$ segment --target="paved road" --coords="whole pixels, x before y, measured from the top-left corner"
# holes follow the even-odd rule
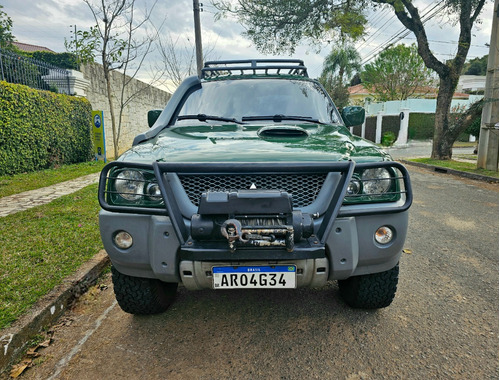
[[[190,292],[180,288],[176,302],[165,314],[149,317],[136,317],[123,313],[115,303],[109,278],[105,278],[101,287],[94,289],[82,299],[55,330],[53,343],[42,351],[41,363],[24,374],[23,379],[217,379],[221,378],[248,379],[445,379],[498,379],[498,187],[461,180],[446,175],[411,169],[416,202],[411,208],[410,229],[406,248],[412,252],[402,256],[399,290],[390,308],[370,312],[350,309],[341,301],[335,282],[319,289],[302,289],[295,291],[210,291]]]

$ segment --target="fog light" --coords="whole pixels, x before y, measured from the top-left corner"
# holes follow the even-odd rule
[[[114,235],[114,242],[117,247],[121,249],[127,249],[131,247],[133,243],[133,241],[132,237],[128,232],[124,231],[120,231]]]
[[[361,188],[360,182],[356,180],[352,180],[349,184],[347,190],[347,194],[350,195],[355,195],[359,193]]]
[[[393,239],[394,234],[392,229],[386,226],[381,226],[375,233],[375,240],[380,244],[386,244],[390,243]]]

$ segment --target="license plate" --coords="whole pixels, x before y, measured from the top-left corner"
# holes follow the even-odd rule
[[[230,289],[253,288],[276,288],[283,289],[296,287],[296,267],[293,265],[285,265],[281,266],[236,266],[212,267],[213,277],[213,289]]]

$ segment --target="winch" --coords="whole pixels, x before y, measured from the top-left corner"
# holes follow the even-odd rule
[[[312,235],[314,231],[313,219],[310,214],[292,210],[292,198],[286,191],[272,190],[240,190],[238,191],[209,191],[202,194],[197,214],[193,215],[191,219],[191,237],[195,240],[205,241],[226,239],[231,252],[235,252],[237,248],[251,247],[256,248],[284,248],[289,252],[293,252],[295,243]]]

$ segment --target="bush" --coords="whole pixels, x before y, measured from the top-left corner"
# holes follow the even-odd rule
[[[26,86],[0,82],[0,113],[2,121],[0,125],[0,175],[14,174],[49,168],[63,164],[68,164],[87,161],[91,159],[92,155],[91,125],[91,106],[87,100],[49,92],[35,90]]]
[[[381,145],[386,146],[391,146],[396,140],[396,136],[393,132],[389,131],[388,132],[384,132],[382,137],[381,140]]]

